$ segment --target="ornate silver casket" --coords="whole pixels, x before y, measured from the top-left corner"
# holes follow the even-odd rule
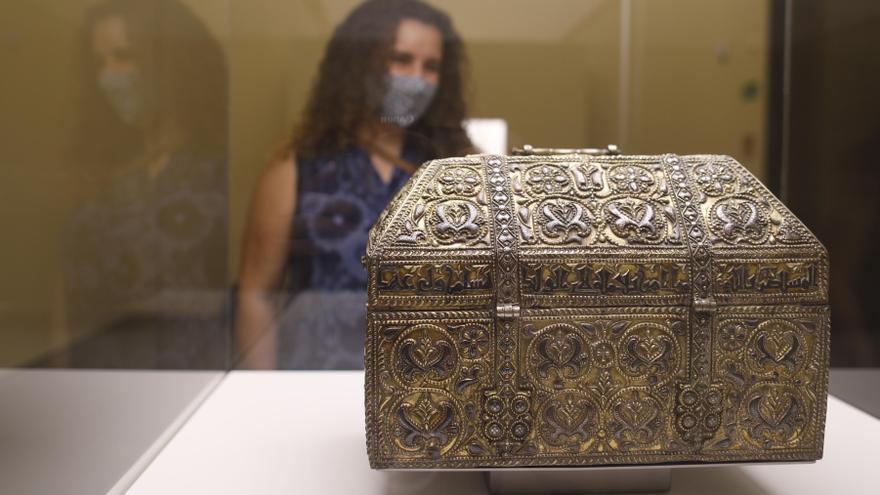
[[[368,325],[366,340],[366,428],[369,457],[373,468],[457,468],[565,466],[699,462],[815,460],[822,456],[829,347],[828,258],[826,249],[756,178],[729,156],[596,156],[583,153],[535,154],[510,156],[474,155],[425,163],[372,227],[365,261],[369,274]]]

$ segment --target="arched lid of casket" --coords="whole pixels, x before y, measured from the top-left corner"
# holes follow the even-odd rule
[[[426,162],[393,200],[370,231],[366,260],[455,260],[498,262],[507,256],[520,267],[520,285],[535,284],[535,290],[553,292],[545,287],[554,275],[553,270],[584,273],[565,277],[569,283],[585,276],[594,289],[603,277],[612,292],[617,284],[625,290],[649,291],[656,284],[680,283],[681,302],[691,283],[722,303],[739,301],[738,296],[767,296],[765,302],[786,302],[795,296],[800,302],[827,303],[828,251],[803,224],[744,167],[728,155],[619,155],[601,156],[573,153],[511,156],[476,155]],[[676,283],[664,272],[680,270]],[[560,291],[578,292],[562,283]]]

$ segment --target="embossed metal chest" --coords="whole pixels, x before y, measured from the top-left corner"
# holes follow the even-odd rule
[[[368,327],[366,338],[366,431],[370,463],[375,468],[453,468],[813,460],[822,456],[829,347],[828,258],[826,249],[752,174],[728,156],[596,156],[573,153],[511,156],[479,155],[433,161],[423,165],[371,230],[365,261],[369,274]]]

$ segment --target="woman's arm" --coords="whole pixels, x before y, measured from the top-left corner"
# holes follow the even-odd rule
[[[270,163],[263,171],[251,202],[247,219],[239,277],[239,300],[235,326],[235,336],[236,354],[242,358],[241,366],[249,368],[270,369],[277,367],[275,336],[275,311],[278,292],[283,281],[284,271],[289,254],[291,233],[297,200],[297,169],[295,159],[292,154],[287,158]]]

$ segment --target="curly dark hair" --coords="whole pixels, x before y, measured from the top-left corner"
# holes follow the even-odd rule
[[[336,29],[326,48],[308,103],[291,139],[283,151],[296,153],[301,156],[312,157],[320,154],[341,152],[350,146],[358,144],[357,132],[359,128],[378,119],[381,97],[386,91],[385,73],[398,26],[402,20],[413,19],[437,28],[442,35],[443,47],[437,92],[425,113],[405,130],[408,141],[419,148],[429,157],[459,155],[474,149],[461,125],[466,113],[463,91],[463,74],[466,62],[463,45],[448,15],[418,0],[367,0],[354,9]]]
[[[73,138],[73,158],[79,177],[91,181],[105,179],[126,163],[146,153],[144,136],[161,132],[162,126],[174,125],[181,133],[184,142],[178,144],[190,151],[223,157],[227,141],[227,74],[225,56],[221,46],[195,14],[178,0],[108,0],[88,9],[78,45],[79,77],[82,81],[79,114]],[[143,123],[136,128],[122,122],[100,90],[97,81],[98,62],[92,50],[92,36],[97,22],[112,16],[119,16],[125,23],[134,59],[143,78],[144,102]]]

